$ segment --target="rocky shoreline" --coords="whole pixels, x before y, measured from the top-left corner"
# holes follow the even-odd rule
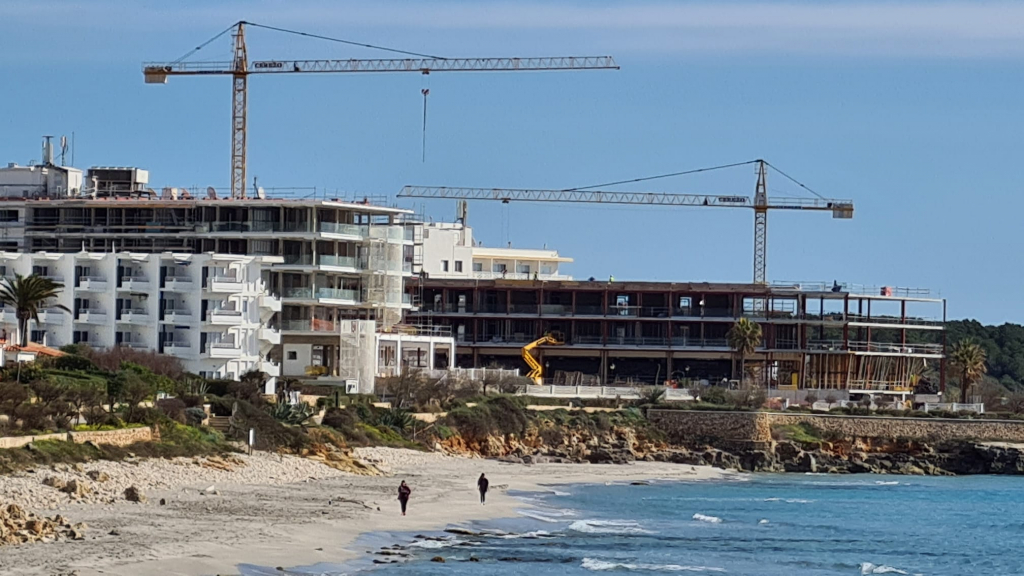
[[[527,464],[566,464],[570,463],[623,464],[640,461],[699,465],[748,472],[857,474],[861,473],[946,476],[984,474],[1024,475],[1024,444],[954,440],[926,442],[916,440],[864,438],[832,442],[823,441],[803,442],[788,440],[765,442],[724,441],[712,443],[671,444],[653,439],[634,428],[617,427],[601,432],[563,429],[557,443],[547,443],[543,432],[532,430],[522,438],[493,435],[472,443],[456,437],[436,446],[436,450],[451,454],[492,458],[504,463]]]
[[[754,472],[822,473],[833,474],[886,474],[948,476],[981,474],[1010,475],[1024,475],[1024,446],[1011,444],[950,441],[934,444],[912,441],[895,440],[891,442],[815,442],[805,443],[789,441],[773,442],[766,446],[731,446],[725,449],[709,446],[668,450],[654,455],[656,461],[708,465],[720,468]]]

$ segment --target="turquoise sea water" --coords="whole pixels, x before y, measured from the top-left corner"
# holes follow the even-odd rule
[[[448,536],[440,540],[414,539],[409,550],[416,558],[406,564],[384,566],[350,565],[343,570],[315,569],[309,572],[323,574],[369,572],[384,575],[561,575],[691,573],[772,576],[895,574],[949,575],[1024,575],[1024,478],[1002,477],[933,478],[876,476],[751,475],[743,481],[556,487],[550,493],[517,495],[538,507],[522,511],[523,517],[474,526],[489,533],[483,536]],[[446,558],[445,564],[429,562],[434,555]]]

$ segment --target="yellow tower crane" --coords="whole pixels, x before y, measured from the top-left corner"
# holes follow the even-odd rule
[[[480,72],[493,71],[508,72],[558,70],[619,69],[611,56],[590,57],[482,58],[446,58],[387,48],[247,22],[239,21],[177,60],[170,62],[151,62],[142,64],[145,83],[166,84],[168,76],[232,75],[231,198],[245,198],[247,134],[248,77],[255,74],[412,72],[426,75],[435,72]],[[246,25],[346,44],[404,54],[413,58],[389,59],[357,59],[269,60],[249,61],[245,35]],[[186,62],[185,59],[228,32],[233,36],[233,60],[219,62]]]
[[[512,201],[647,205],[742,208],[754,210],[754,262],[753,279],[756,284],[767,284],[767,213],[771,210],[830,211],[833,218],[852,219],[854,207],[852,200],[825,198],[812,191],[776,168],[777,172],[814,194],[814,198],[786,197],[767,197],[767,168],[772,166],[766,161],[761,159],[741,163],[605,184],[609,185],[629,183],[751,164],[756,164],[758,177],[753,198],[745,196],[605,191],[592,190],[587,187],[557,190],[405,186],[397,197],[470,200],[493,200],[505,203]]]

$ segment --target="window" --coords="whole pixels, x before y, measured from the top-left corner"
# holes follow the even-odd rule
[[[449,261],[447,260],[442,260],[441,263],[441,267],[443,272],[448,272],[449,270]]]
[[[492,272],[499,273],[503,273],[507,271],[507,269],[506,264],[500,263],[494,263],[492,266]]]
[[[455,266],[454,271],[457,272],[463,272],[463,262],[461,261],[455,261]]]
[[[30,330],[30,341],[37,343],[45,343],[46,335],[46,330]]]
[[[521,274],[530,274],[531,270],[531,268],[529,264],[519,264],[517,268],[517,272]]]
[[[472,265],[472,270],[475,272],[482,272],[483,270],[483,265],[482,263],[474,262]]]
[[[288,351],[287,354],[287,360],[293,360],[291,361],[297,360],[297,351]]]
[[[73,343],[87,343],[89,340],[89,333],[86,331],[73,331],[72,339]]]
[[[554,274],[554,267],[551,265],[542,265],[540,269],[540,273],[545,275],[549,275]]]

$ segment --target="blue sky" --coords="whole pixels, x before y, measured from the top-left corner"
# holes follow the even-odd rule
[[[404,184],[555,188],[571,187],[764,157],[826,196],[855,199],[856,217],[846,222],[815,213],[772,213],[769,220],[769,279],[814,280],[933,288],[949,299],[949,315],[995,323],[1024,321],[1018,230],[1024,204],[1019,166],[1024,134],[1024,3],[994,2],[559,2],[352,2],[319,0],[197,2],[6,0],[0,24],[0,162],[38,160],[41,134],[76,134],[76,165],[134,165],[150,169],[154,187],[228,184],[230,85],[228,78],[174,78],[165,86],[143,85],[140,62],[174,59],[239,19],[450,57],[612,54],[623,68],[615,72],[256,77],[250,81],[249,173],[268,186],[316,186],[362,194],[396,194]],[[475,203],[469,219],[485,244],[556,248],[577,260],[569,270],[578,277],[663,280],[749,281],[752,273],[752,216],[748,211]],[[382,53],[252,29],[249,40],[251,59],[388,57]],[[752,195],[755,174],[746,166],[716,175],[657,181],[630,189]],[[423,87],[430,88],[426,162],[420,162]],[[197,53],[197,59],[221,60],[231,55],[227,38]],[[434,219],[451,220],[453,203],[430,200],[422,205]],[[777,175],[769,181],[770,194],[799,194]]]

